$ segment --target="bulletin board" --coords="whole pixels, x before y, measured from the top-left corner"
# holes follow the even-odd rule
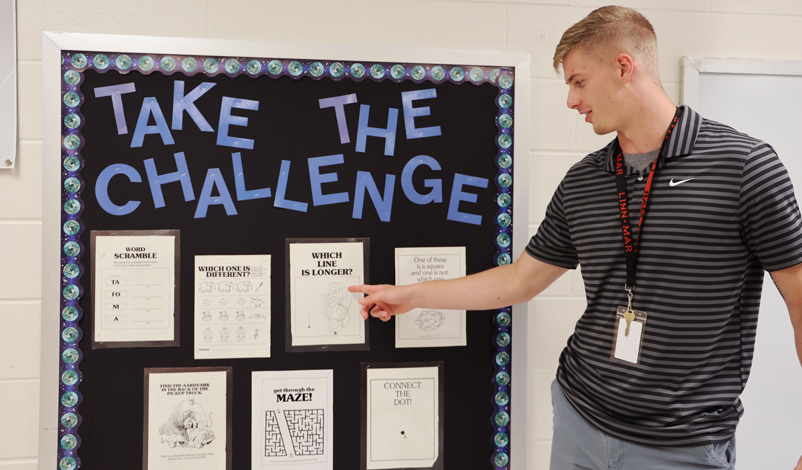
[[[225,457],[215,456],[225,468],[252,468],[252,374],[267,371],[333,370],[333,467],[337,469],[364,468],[364,442],[357,441],[361,428],[361,373],[372,364],[437,364],[442,399],[440,451],[429,468],[474,468],[511,468],[511,406],[513,366],[512,307],[466,314],[466,346],[396,348],[394,321],[359,323],[360,340],[345,341],[346,322],[332,313],[325,326],[341,334],[334,346],[297,346],[290,303],[305,302],[304,288],[290,283],[292,248],[305,243],[325,247],[298,276],[353,275],[370,284],[395,283],[396,248],[464,247],[467,275],[510,262],[526,241],[526,178],[525,113],[518,100],[528,98],[528,57],[518,54],[322,46],[46,33],[43,58],[45,111],[43,259],[43,333],[40,459],[44,468],[171,468],[170,464],[147,461],[147,404],[159,390],[144,385],[183,371],[215,397],[227,421]],[[135,314],[119,306],[137,305],[132,298],[119,303],[117,284],[134,281],[108,276],[108,256],[158,263],[144,284],[166,273],[169,301],[162,303],[175,320],[166,336],[120,342],[115,348],[95,338]],[[203,355],[202,342],[245,342],[247,337],[268,345],[250,355]],[[324,302],[349,302],[342,282],[329,282]],[[423,280],[437,275],[438,265],[422,261],[415,273]],[[260,323],[257,329],[235,328],[246,313]],[[361,260],[343,270],[345,247]],[[210,386],[203,380],[224,369],[227,379]],[[211,433],[195,435],[195,448],[213,441]],[[212,320],[232,325],[211,329]],[[248,263],[220,263],[244,257]],[[194,398],[181,406],[197,409]],[[143,247],[160,240],[160,249]],[[174,390],[168,380],[160,390]]]

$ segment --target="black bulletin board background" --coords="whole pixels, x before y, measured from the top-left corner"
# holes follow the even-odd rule
[[[364,362],[445,362],[445,468],[481,468],[489,465],[492,452],[493,334],[492,312],[468,312],[468,347],[401,349],[394,348],[394,323],[370,320],[370,351],[285,353],[285,238],[369,237],[370,241],[369,283],[394,283],[394,247],[466,246],[468,274],[493,267],[495,227],[496,125],[498,89],[493,84],[449,83],[339,80],[230,76],[144,74],[86,70],[81,88],[83,182],[82,245],[88,248],[90,230],[180,229],[181,233],[180,347],[92,350],[91,253],[83,251],[81,347],[82,394],[79,456],[85,469],[142,469],[143,368],[232,366],[234,375],[233,428],[233,469],[250,468],[251,422],[251,371],[258,370],[334,369],[334,469],[356,469],[360,460],[360,364]],[[193,360],[194,255],[272,254],[272,357],[264,359]],[[164,145],[159,134],[146,135],[142,148],[129,148],[144,97],[155,97],[169,125],[172,121],[173,84],[177,80],[185,81],[185,94],[202,82],[213,82],[217,85],[194,103],[212,127],[217,131],[222,96],[259,100],[259,111],[234,109],[231,114],[249,118],[248,127],[230,126],[229,135],[255,140],[253,151],[216,145],[217,133],[203,133],[186,112],[183,117],[183,130],[171,132],[176,144]],[[369,171],[383,195],[386,174],[396,175],[391,222],[381,222],[368,195],[361,220],[352,218],[356,171]],[[443,203],[423,205],[411,204],[401,189],[401,173],[406,163],[416,155],[430,155],[442,165],[440,172],[419,166],[414,183],[419,193],[426,194],[423,179],[442,178]],[[196,199],[185,203],[180,182],[162,186],[166,207],[155,209],[143,161],[152,157],[160,174],[176,172],[174,153],[184,152]],[[306,158],[343,153],[345,164],[321,168],[321,173],[337,172],[338,182],[323,184],[323,193],[348,192],[349,203],[313,206]],[[115,162],[130,165],[142,175],[142,183],[132,183],[124,176],[114,176],[109,186],[110,199],[119,206],[136,199],[142,204],[130,215],[118,216],[106,213],[95,200],[95,183],[101,171]],[[401,91],[436,88],[437,98],[414,102],[415,107],[430,106],[431,115],[414,119],[417,127],[441,126],[442,136],[410,140],[405,139]],[[384,138],[368,137],[365,153],[355,152],[359,104],[370,104],[370,127],[387,127],[388,107],[399,109],[395,156],[384,156]],[[487,189],[465,186],[462,190],[479,195],[476,203],[461,202],[460,211],[483,216],[481,226],[446,220],[454,173],[487,178]],[[227,216],[222,205],[210,206],[206,218],[193,218],[208,168],[219,168],[239,214]],[[137,92],[121,95],[129,133],[118,136],[110,97],[95,98],[93,88],[134,82]],[[341,144],[333,108],[319,109],[318,99],[356,93],[359,103],[344,106],[351,143]],[[241,152],[247,189],[271,187],[272,198],[237,201],[231,153]],[[310,204],[306,213],[273,207],[281,160],[292,161],[286,198]]]

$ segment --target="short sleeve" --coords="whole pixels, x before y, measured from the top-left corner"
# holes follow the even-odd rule
[[[569,227],[565,214],[563,203],[564,189],[564,180],[557,188],[547,209],[546,215],[537,232],[531,239],[526,248],[528,254],[538,260],[552,265],[569,269],[575,269],[578,264],[578,257],[576,249],[571,238]]]
[[[743,168],[740,192],[740,221],[745,240],[751,252],[756,254],[765,270],[772,271],[783,269],[802,263],[802,221],[790,178],[784,166],[771,146],[760,141],[750,152]]]

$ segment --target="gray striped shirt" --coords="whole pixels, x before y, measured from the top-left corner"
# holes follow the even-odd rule
[[[641,239],[633,308],[648,312],[639,366],[631,365],[610,359],[617,306],[626,306],[626,272],[614,174],[613,144],[587,156],[570,169],[556,191],[537,234],[531,240],[525,251],[540,261],[571,269],[581,263],[588,305],[562,353],[557,378],[568,400],[591,425],[610,435],[633,442],[650,445],[685,446],[727,441],[733,434],[743,410],[739,397],[749,376],[754,349],[763,270],[774,271],[802,263],[802,222],[789,176],[770,145],[703,117],[685,106],[655,173]],[[636,225],[646,177],[638,182],[638,172],[631,168],[626,171],[632,223]]]

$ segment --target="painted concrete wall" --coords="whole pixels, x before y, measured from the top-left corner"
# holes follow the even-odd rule
[[[41,225],[41,33],[47,31],[221,38],[314,43],[379,44],[406,46],[528,51],[532,56],[532,120],[530,160],[530,230],[533,234],[555,187],[571,164],[610,140],[610,136],[597,137],[579,115],[565,107],[567,87],[550,67],[554,48],[564,30],[604,2],[598,0],[504,1],[455,0],[450,1],[322,0],[125,0],[17,0],[19,154],[15,170],[0,170],[0,324],[5,325],[0,334],[0,470],[33,470],[37,463],[39,364]],[[679,103],[680,58],[685,55],[702,56],[802,59],[802,2],[788,0],[623,0],[618,3],[639,9],[652,21],[659,38],[661,78],[670,96]],[[528,469],[547,469],[551,434],[551,409],[548,386],[555,374],[558,356],[585,305],[580,273],[572,271],[530,303],[529,413],[531,444],[527,451]]]

